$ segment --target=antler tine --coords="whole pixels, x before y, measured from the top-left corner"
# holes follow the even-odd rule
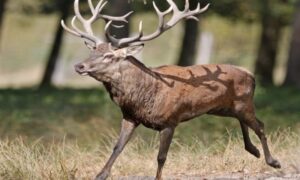
[[[89,8],[90,8],[92,13],[94,13],[95,9],[94,6],[92,2],[92,0],[88,0],[88,2]]]
[[[193,19],[197,21],[199,21],[199,19],[193,15],[199,14],[203,12],[204,12],[209,8],[210,4],[208,4],[203,8],[201,10],[201,6],[200,3],[198,3],[197,8],[195,10],[191,11],[191,16],[185,17],[188,19]]]
[[[170,6],[166,11],[161,11],[157,6],[155,2],[153,0],[153,6],[158,16],[158,26],[157,30],[153,33],[144,37],[141,29],[139,35],[136,36],[132,38],[129,38],[117,39],[113,37],[110,37],[113,43],[113,45],[117,45],[118,47],[123,46],[130,45],[131,43],[138,42],[148,41],[156,38],[166,31],[174,26],[182,19],[193,19],[198,21],[198,19],[195,15],[199,14],[207,10],[209,6],[209,4],[205,7],[201,9],[200,4],[199,2],[198,5],[196,9],[194,10],[190,10],[190,7],[189,0],[185,0],[185,7],[183,11],[180,11],[177,6],[173,0],[167,0],[167,1]],[[165,16],[172,11],[173,11],[173,15],[170,20],[166,23],[165,22]],[[108,37],[111,34],[107,34]],[[111,25],[107,26],[108,27]]]
[[[114,46],[118,47],[119,46],[119,42],[118,39],[115,38],[110,34],[109,29],[112,23],[111,19],[109,22],[108,20],[108,22],[105,26],[105,34],[109,42],[111,42]]]
[[[108,21],[116,21],[128,23],[127,17],[128,18],[133,12],[134,11],[130,11],[130,12],[122,16],[116,17],[106,15],[98,14],[98,18],[100,18],[104,19]]]
[[[89,40],[90,42],[84,42],[90,46],[91,41],[97,46],[103,42],[93,34],[92,25],[98,18],[104,19],[107,23],[105,27],[105,34],[108,40],[116,47],[124,47],[136,42],[140,43],[154,39],[159,36],[166,31],[177,24],[181,19],[190,19],[199,20],[195,15],[199,14],[207,10],[209,6],[209,4],[205,7],[201,9],[200,2],[195,10],[190,10],[189,0],[185,0],[185,7],[183,11],[180,11],[175,3],[171,0],[166,0],[170,6],[166,11],[161,11],[153,0],[153,6],[158,16],[158,27],[156,31],[149,35],[143,37],[143,22],[141,21],[139,25],[139,33],[135,36],[126,38],[118,39],[114,37],[109,33],[109,29],[113,21],[123,22],[128,23],[127,18],[134,12],[132,11],[122,16],[117,17],[105,15],[101,14],[101,12],[106,5],[108,1],[100,0],[96,6],[94,6],[92,0],[88,0],[88,4],[90,8],[92,13],[92,17],[86,20],[80,13],[79,4],[79,0],[75,0],[74,5],[75,15],[72,21],[72,25],[73,29],[67,27],[63,20],[61,23],[64,29],[74,35]],[[81,31],[75,24],[77,18],[82,24],[85,32]],[[170,20],[166,24],[164,19],[167,14],[172,12],[173,10],[173,15]],[[118,28],[123,27],[112,25]]]
[[[127,45],[129,41],[130,42],[134,42],[138,41],[142,36],[143,38],[143,23],[144,22],[140,21],[139,26],[139,33],[135,36],[134,37],[121,39],[120,43],[119,41],[119,46],[122,46],[120,47]]]
[[[144,41],[156,38],[157,37],[164,31],[164,16],[171,12],[173,8],[171,7],[165,11],[161,12],[154,1],[153,0],[153,5],[157,13],[159,20],[159,28],[152,34],[148,36],[143,37],[143,31],[142,26],[143,22],[141,21],[140,20],[139,29],[139,34],[133,37],[129,38],[124,38],[119,40],[113,37],[108,33],[107,34],[108,39],[116,46],[119,47],[125,46],[131,43],[133,43],[139,41]],[[106,28],[106,32],[108,32],[108,29],[111,23],[110,22]]]
[[[93,35],[94,33],[91,26],[94,21],[96,20],[98,12],[98,10],[103,2],[103,0],[101,0],[98,4],[96,8],[95,9],[91,1],[91,0],[87,1],[89,2],[90,9],[91,7],[92,16],[91,18],[87,20],[83,18],[83,17],[80,12],[79,7],[79,0],[75,0],[74,4],[74,8],[76,16],[81,23],[82,23],[84,28],[87,32],[88,34]]]
[[[75,15],[79,20],[79,21],[83,23],[84,22],[86,21],[81,14],[79,8],[79,0],[75,0],[74,3],[74,7]]]
[[[180,12],[180,11],[174,1],[173,3],[173,0],[167,0],[168,4],[172,7],[174,14]]]
[[[104,2],[103,4],[103,0],[101,0],[94,9],[93,14],[92,12],[92,16],[89,20],[90,25],[91,24],[97,20],[98,19],[98,15],[103,9],[107,3],[108,2]]]
[[[200,13],[204,12],[209,8],[210,4],[207,4],[205,7],[201,9],[201,6],[199,2],[198,5],[196,9],[193,11],[198,11],[196,12]]]
[[[184,12],[188,12],[190,7],[189,0],[186,0],[185,3],[185,7]]]
[[[198,18],[193,16],[194,15],[200,13],[198,9],[200,8],[198,8],[194,11],[190,11],[189,9],[190,7],[189,0],[185,0],[185,7],[183,11],[180,11],[175,3],[171,0],[167,0],[167,1],[170,6],[170,7],[163,16],[160,14],[155,2],[153,3],[154,7],[159,15],[159,19],[162,19],[159,24],[158,30],[152,34],[145,37],[141,38],[141,41],[146,41],[151,40],[159,36],[160,36],[160,34],[176,25],[181,19],[186,18],[191,19],[198,20]],[[164,23],[164,16],[170,12],[173,11],[173,15],[171,19],[165,24]],[[189,13],[192,12],[194,13]],[[197,13],[196,11],[197,9]]]
[[[94,47],[94,48],[98,45],[102,43],[104,43],[98,37],[94,36],[94,31],[93,33],[92,25],[96,20],[100,18],[105,20],[106,21],[111,21],[108,26],[109,27],[112,22],[115,21],[124,22],[128,23],[127,18],[134,12],[130,12],[122,16],[118,17],[116,17],[105,15],[100,14],[106,5],[108,1],[101,0],[98,2],[96,6],[94,6],[93,2],[94,1],[90,0],[87,1],[92,15],[89,19],[85,19],[80,12],[79,3],[80,5],[79,0],[74,0],[74,9],[75,15],[72,20],[71,22],[72,28],[67,27],[64,21],[62,19],[61,23],[62,27],[68,32],[75,36],[77,36],[86,39],[85,43],[89,48]],[[80,30],[76,25],[76,20],[79,20],[83,27],[83,30]]]
[[[171,6],[165,11],[164,12],[160,11],[155,2],[153,0],[153,6],[157,13],[159,19],[158,26],[157,30],[153,33],[152,34],[141,38],[141,41],[147,41],[153,39],[157,37],[164,31],[168,28],[166,27],[165,26],[164,21],[164,17],[173,10],[173,7]]]
[[[113,21],[109,21],[105,26],[105,34],[109,42],[112,42],[113,44],[117,43],[117,39],[116,39],[112,36],[111,35],[109,31],[110,26],[112,22]]]
[[[132,37],[119,39],[114,38],[109,32],[109,27],[111,26],[112,22],[113,21],[109,21],[106,25],[105,28],[105,32],[107,39],[108,37],[109,42],[111,42],[113,46],[118,47],[122,47],[127,45],[129,41],[130,42],[135,42],[139,40],[143,35],[142,26],[143,28],[143,23],[144,22],[140,21],[139,26],[139,31],[138,35]]]
[[[97,12],[97,17],[95,18],[101,18],[106,20],[107,21],[115,21],[124,22],[128,23],[127,18],[134,12],[132,11],[131,11],[126,14],[122,16],[114,17],[115,16],[103,15],[99,13],[104,9],[104,8],[107,4],[108,3],[107,1],[103,3],[103,0],[101,0],[98,4],[95,11]]]
[[[99,13],[97,15],[100,14],[100,13],[104,8],[107,5],[108,2],[106,1],[103,3],[103,0],[100,1],[97,6],[97,10],[98,12],[97,13]],[[103,4],[102,3],[103,3]]]
[[[81,38],[85,38],[95,43],[99,42],[98,41],[98,37],[97,39],[96,37],[89,34],[83,32],[76,26],[75,22],[77,17],[75,15],[72,19],[71,24],[74,30],[79,34]]]
[[[68,32],[76,36],[80,37],[81,35],[77,32],[67,27],[64,21],[65,20],[61,20],[61,24],[64,29]]]
[[[62,24],[63,28],[72,34],[79,37],[84,38],[94,43],[95,45],[96,46],[102,42],[100,39],[95,36],[94,35],[91,25],[96,19],[97,13],[95,16],[95,11],[96,11],[93,5],[91,0],[88,0],[88,3],[90,8],[93,15],[93,17],[88,20],[84,19],[80,12],[79,5],[79,0],[75,0],[74,3],[74,7],[75,15],[72,20],[71,23],[73,30],[69,28],[65,25],[64,21],[62,21]],[[76,19],[77,19],[82,23],[86,33],[82,31],[77,27],[75,23]],[[89,43],[85,41],[85,44]],[[90,48],[91,45],[87,46]],[[102,3],[102,0],[99,2]]]
[[[157,13],[159,20],[159,27],[162,27],[164,23],[164,16],[171,12],[172,11],[172,7],[169,7],[169,9],[163,12],[159,10],[159,9],[154,1],[153,2],[153,6]]]

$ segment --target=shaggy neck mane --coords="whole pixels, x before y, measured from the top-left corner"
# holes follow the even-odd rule
[[[148,106],[152,98],[154,98],[157,92],[159,84],[161,83],[157,80],[161,78],[159,74],[146,66],[135,58],[131,56],[125,59],[120,68],[122,69],[120,71],[121,75],[118,79],[114,79],[110,82],[105,82],[104,84],[112,99],[118,105],[123,109],[130,107],[130,109],[134,109],[133,107],[137,108],[143,106]],[[149,93],[153,96],[148,96]]]

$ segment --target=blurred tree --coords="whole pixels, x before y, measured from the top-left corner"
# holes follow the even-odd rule
[[[178,65],[183,66],[189,66],[194,64],[196,55],[197,47],[199,36],[199,22],[198,22],[194,20],[188,20],[184,21],[184,35],[182,41],[180,55],[179,53]],[[198,1],[196,0],[191,0],[190,3],[190,9],[194,9],[197,7]]]
[[[264,85],[273,85],[273,73],[275,66],[281,35],[281,31],[284,26],[290,23],[290,18],[292,15],[293,10],[294,0],[266,0],[262,1],[259,1],[260,3],[259,13],[261,21],[262,30],[260,40],[260,46],[259,44],[258,54],[255,65],[255,73],[258,77],[258,80]]]
[[[51,81],[53,74],[55,70],[55,66],[57,62],[58,58],[61,48],[64,32],[64,31],[60,23],[62,19],[63,20],[66,20],[69,15],[69,9],[71,5],[74,2],[71,0],[62,0],[64,1],[59,1],[58,5],[60,13],[60,18],[58,19],[56,31],[55,36],[53,43],[52,48],[50,52],[45,71],[41,81],[40,88],[52,87],[51,86]]]
[[[255,64],[255,73],[258,77],[258,80],[264,85],[269,84],[273,84],[273,73],[275,66],[275,62],[277,57],[279,44],[281,35],[281,31],[284,26],[290,23],[290,17],[293,12],[293,7],[295,0],[254,0],[256,1],[248,0],[243,1],[237,0],[226,0],[222,1],[214,2],[215,6],[214,10],[216,13],[234,20],[243,20],[247,22],[260,22],[261,28],[260,43],[259,41],[257,56]]]
[[[291,42],[290,50],[289,54],[289,58],[287,68],[287,73],[284,85],[291,85],[300,88],[300,1],[298,1],[294,19],[293,32]]]
[[[264,85],[269,85],[273,84],[273,72],[277,55],[277,50],[279,43],[281,33],[281,29],[283,25],[277,17],[276,17],[272,14],[271,5],[272,2],[269,0],[264,0],[262,1],[261,2],[261,8],[260,12],[261,18],[261,22],[262,30],[260,39],[260,43],[258,51],[258,53],[255,65],[255,73],[258,77],[259,81]]]
[[[8,1],[6,0],[1,0],[0,3],[0,42],[1,44],[1,40],[3,25],[3,21],[5,12],[5,8]]]

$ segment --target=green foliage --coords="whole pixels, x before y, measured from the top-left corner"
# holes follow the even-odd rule
[[[39,12],[39,10],[42,4],[43,4],[43,0],[39,1],[35,0],[20,0],[16,1],[10,0],[8,2],[8,10],[15,13],[19,13],[28,15],[29,14],[33,14],[37,12]]]
[[[72,4],[73,0],[20,0],[16,1],[10,0],[9,3],[9,7],[8,9],[12,12],[20,13],[28,15],[31,14],[36,14],[40,13],[47,14],[59,11],[63,5],[63,3],[70,2],[71,2]]]
[[[203,8],[207,3],[211,4],[209,13],[213,12],[222,16],[229,18],[233,20],[243,20],[248,22],[257,21],[261,20],[262,14],[266,13],[270,13],[271,17],[277,18],[285,24],[290,22],[290,18],[294,11],[294,6],[297,0],[263,0],[265,1],[259,0],[242,0],[244,1],[236,0],[214,0],[216,1],[210,0],[192,0],[199,2]],[[145,0],[131,0],[132,5],[133,9],[139,12],[146,11],[152,11],[153,9],[151,1]],[[159,1],[155,0],[156,4],[163,10],[167,9],[168,7],[166,0]],[[182,9],[184,5],[184,1],[180,0],[175,0],[176,4]]]
[[[235,20],[241,19],[249,22],[261,20],[266,13],[272,17],[275,18],[283,24],[289,23],[292,15],[294,11],[294,7],[296,0],[263,0],[265,1],[259,0],[246,0],[242,1],[238,0],[224,0],[222,1],[218,1],[212,2],[213,6],[212,10],[213,9],[216,13],[229,18]]]

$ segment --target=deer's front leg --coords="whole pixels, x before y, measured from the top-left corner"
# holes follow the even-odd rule
[[[119,155],[122,151],[129,140],[134,130],[138,125],[136,123],[123,119],[122,124],[120,136],[116,145],[113,150],[113,152],[106,164],[100,173],[97,175],[96,180],[103,180],[107,178],[109,174],[113,164]]]
[[[173,137],[175,127],[169,127],[167,128],[166,128],[161,131],[160,132],[160,144],[159,153],[157,157],[158,165],[157,173],[156,178],[156,180],[160,180],[162,175],[162,170],[165,163],[168,151]]]

